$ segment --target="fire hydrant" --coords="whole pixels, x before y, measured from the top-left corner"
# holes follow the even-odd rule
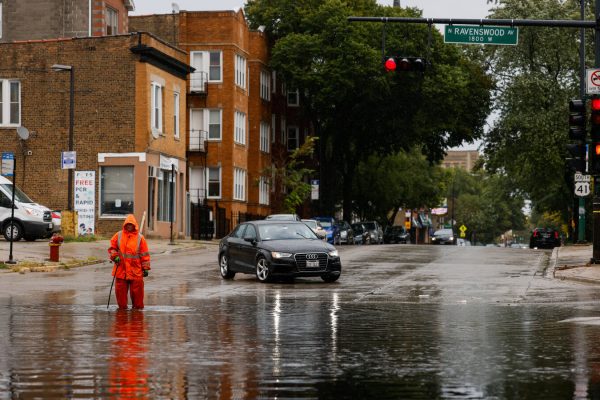
[[[57,262],[59,261],[59,249],[64,240],[64,238],[59,234],[55,233],[51,238],[49,243],[50,249],[50,261]]]

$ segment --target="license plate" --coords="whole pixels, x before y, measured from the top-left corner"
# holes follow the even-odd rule
[[[306,266],[309,268],[318,268],[319,266],[319,261],[317,260],[307,260],[307,262]]]
[[[49,223],[49,227],[48,225],[49,229],[51,229],[53,228],[53,223]]]

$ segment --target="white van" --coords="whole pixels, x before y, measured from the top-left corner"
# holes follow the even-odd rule
[[[14,199],[15,203],[14,218],[11,222],[12,190],[13,186],[12,182],[3,176],[0,176],[0,225],[2,233],[6,240],[10,240],[12,235],[13,241],[17,241],[23,238],[29,241],[37,239],[52,237],[53,229],[51,210],[46,207],[33,202],[26,194],[16,187]]]

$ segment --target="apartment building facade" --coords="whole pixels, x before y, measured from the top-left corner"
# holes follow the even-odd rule
[[[68,1],[58,0],[0,0],[0,43],[16,41],[51,39],[59,38],[114,35],[128,33],[128,12],[134,10],[135,5],[133,0],[72,0]]]
[[[311,133],[310,125],[300,113],[300,96],[297,90],[288,90],[285,84],[269,66],[269,49],[266,35],[260,30],[249,30],[243,11],[185,11],[175,14],[130,17],[130,30],[149,31],[171,42],[189,53],[189,63],[195,70],[188,78],[188,148],[189,180],[188,187],[192,203],[205,204],[214,210],[217,237],[225,234],[243,217],[261,217],[281,210],[286,188],[272,179],[270,168],[284,165],[289,153],[302,144],[306,135]]]
[[[68,209],[68,171],[62,168],[61,153],[69,148],[69,137],[73,139],[73,149],[76,153],[75,177],[84,172],[91,191],[93,233],[107,235],[121,228],[126,214],[133,213],[149,235],[169,237],[172,224],[175,235],[183,235],[186,230],[185,183],[187,179],[186,147],[185,143],[186,81],[190,71],[186,53],[147,33],[111,36],[46,40],[0,44],[0,104],[0,150],[14,153],[17,164],[16,183],[36,201],[53,209]],[[19,127],[26,127],[32,134],[25,140],[19,139],[16,132]],[[77,211],[79,187],[76,180],[72,197]],[[73,108],[73,124],[69,117],[71,104]],[[69,99],[72,88],[73,102]]]

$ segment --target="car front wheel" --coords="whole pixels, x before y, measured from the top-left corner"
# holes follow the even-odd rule
[[[259,281],[265,283],[270,281],[270,272],[268,266],[267,261],[264,257],[261,257],[257,260],[256,265],[256,276]]]
[[[17,222],[11,221],[4,226],[3,233],[4,236],[7,241],[10,241],[12,236],[12,241],[18,241],[22,238],[23,234],[23,229],[21,225]]]
[[[233,279],[236,273],[235,272],[230,270],[229,267],[229,261],[227,256],[224,252],[220,257],[220,271],[222,278],[227,279]]]

